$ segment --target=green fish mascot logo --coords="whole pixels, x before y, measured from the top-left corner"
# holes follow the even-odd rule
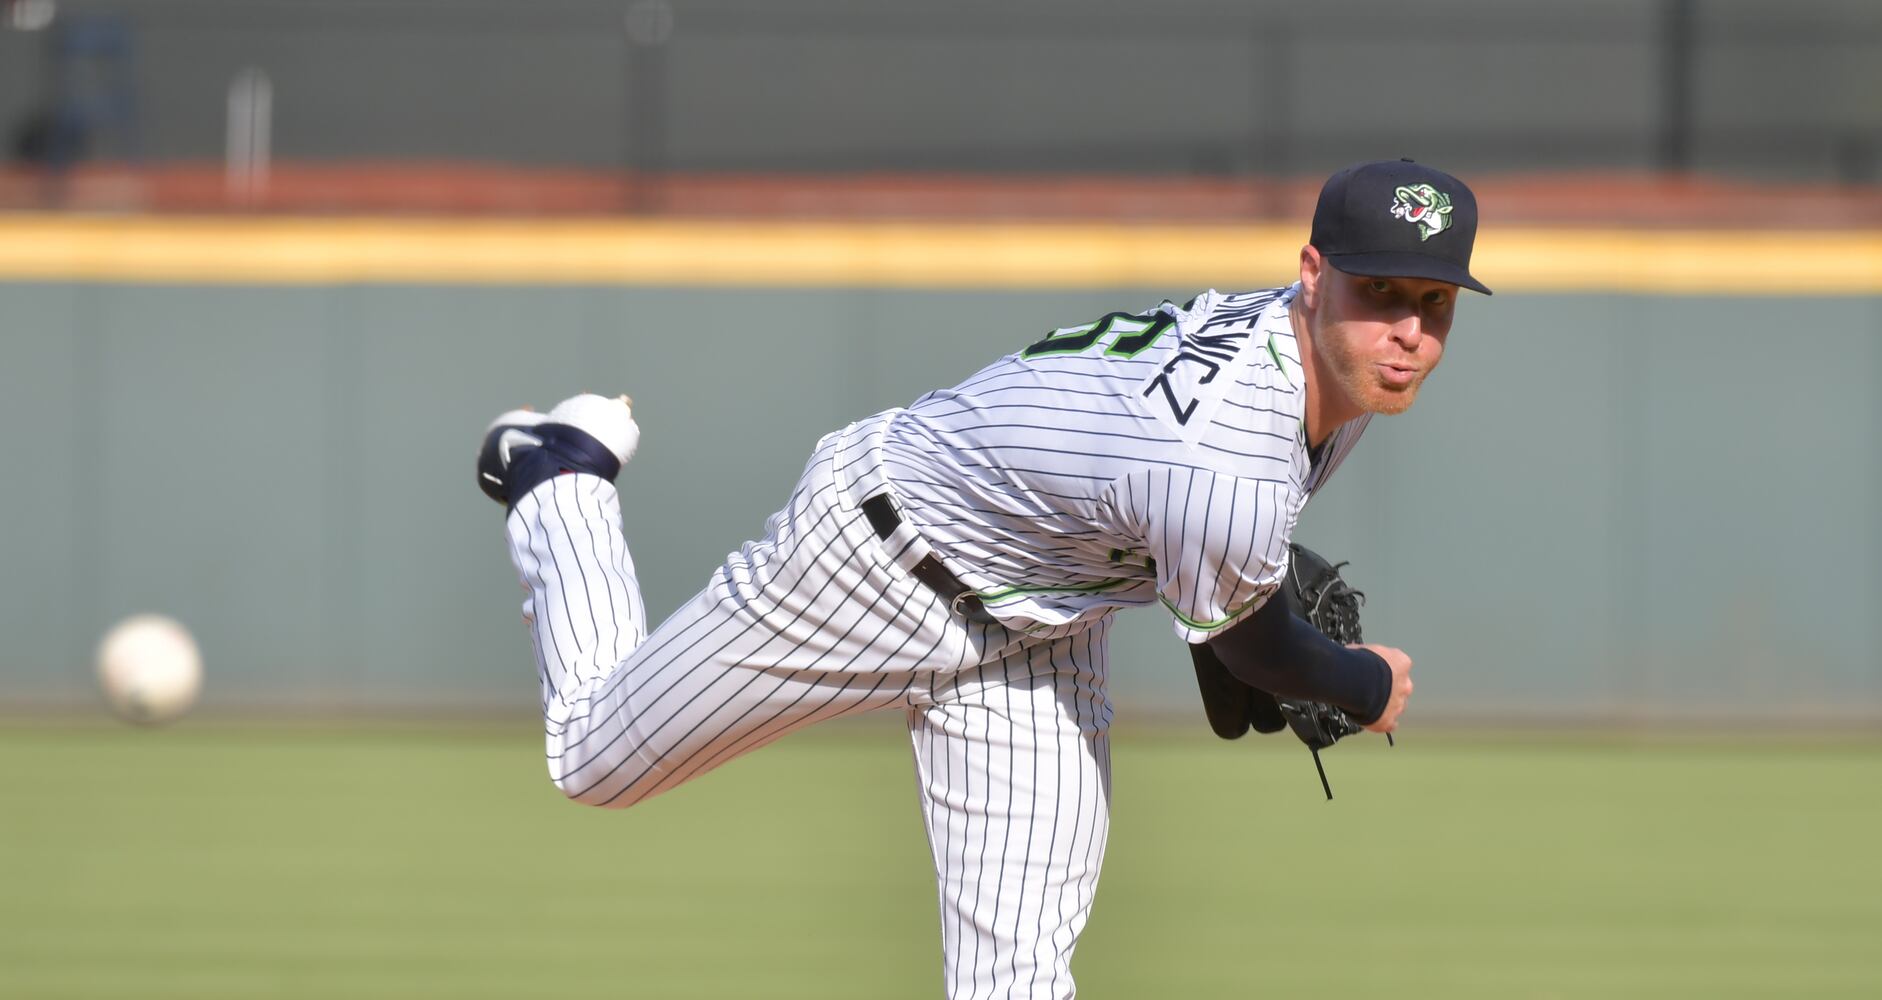
[[[1417,224],[1422,242],[1450,227],[1453,208],[1449,196],[1437,190],[1427,183],[1418,185],[1397,187],[1395,193],[1396,197],[1390,211],[1393,216]]]

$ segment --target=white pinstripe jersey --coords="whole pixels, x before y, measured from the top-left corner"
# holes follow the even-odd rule
[[[868,437],[850,475],[857,498],[886,486],[895,493],[907,519],[947,567],[980,593],[990,612],[1017,627],[1061,626],[1160,601],[1173,612],[1177,634],[1193,644],[1239,620],[1278,588],[1288,560],[1287,544],[1302,506],[1351,450],[1369,420],[1363,416],[1339,428],[1314,466],[1304,438],[1305,384],[1287,308],[1299,286],[1236,294],[1205,293],[1183,308],[1167,302],[1145,315],[1113,313],[1094,322],[1062,329],[949,388],[857,426]]]

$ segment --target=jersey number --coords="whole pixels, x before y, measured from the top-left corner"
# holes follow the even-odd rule
[[[1104,357],[1131,358],[1148,348],[1175,321],[1165,313],[1133,314],[1113,312],[1090,324],[1059,329],[1021,351],[1023,358],[1080,353],[1109,338]]]

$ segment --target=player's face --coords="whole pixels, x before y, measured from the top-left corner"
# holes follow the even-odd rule
[[[1311,314],[1315,356],[1352,405],[1361,412],[1397,414],[1411,407],[1422,384],[1439,363],[1452,321],[1457,285],[1426,279],[1351,275],[1321,262],[1308,310]]]

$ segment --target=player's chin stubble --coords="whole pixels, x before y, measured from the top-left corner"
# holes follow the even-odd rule
[[[1372,359],[1335,349],[1328,352],[1327,361],[1342,392],[1361,412],[1385,415],[1396,415],[1410,408],[1429,371],[1422,372],[1408,385],[1397,387],[1386,384]]]
[[[1366,382],[1367,393],[1359,398],[1363,408],[1367,412],[1384,415],[1396,415],[1410,409],[1426,375],[1422,373],[1412,383],[1401,388],[1387,386],[1376,375]]]

